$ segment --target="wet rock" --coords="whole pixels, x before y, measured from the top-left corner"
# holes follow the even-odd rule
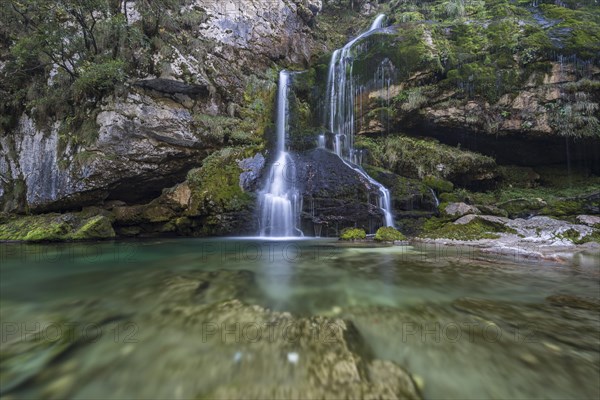
[[[211,345],[221,347],[221,351],[230,346],[235,346],[238,357],[234,357],[234,362],[239,365],[237,375],[225,385],[220,384],[208,391],[201,391],[202,395],[214,398],[325,398],[395,398],[416,399],[421,398],[409,374],[393,362],[373,359],[362,342],[360,335],[351,323],[342,320],[320,317],[298,318],[286,313],[271,312],[256,306],[246,306],[236,300],[219,304],[205,313],[204,323],[211,322],[217,329],[208,340]],[[219,340],[225,326],[232,326],[236,323],[244,326],[250,323],[259,326],[269,325],[273,328],[268,338],[264,337],[251,343],[242,337],[239,341],[228,340],[224,343]],[[212,368],[219,375],[229,368],[217,363]],[[262,376],[265,370],[269,371],[268,380]]]
[[[577,297],[579,296],[565,295],[553,295],[546,298],[546,301],[554,305],[559,306],[575,308],[593,311],[600,311],[600,299]]]
[[[307,232],[314,232],[314,223],[323,225],[322,236],[339,236],[339,231],[346,227],[359,227],[370,233],[383,224],[383,212],[376,204],[380,194],[377,187],[362,175],[348,166],[336,154],[320,149],[295,155],[296,182],[304,199],[301,218],[303,230]]]
[[[263,169],[265,165],[265,158],[261,153],[257,153],[254,157],[241,160],[238,163],[239,167],[244,171],[240,175],[240,187],[245,191],[256,191],[258,187],[259,183],[259,179],[261,175]]]
[[[148,271],[146,278],[142,281],[138,282],[127,289],[131,297],[140,302],[150,301],[159,305],[156,311],[159,316],[173,313],[174,306],[205,305],[233,299],[246,298],[252,295],[251,289],[256,286],[254,273],[247,270],[190,271],[181,272],[177,271],[158,271]],[[222,248],[208,244],[199,249],[201,257],[220,257]]]

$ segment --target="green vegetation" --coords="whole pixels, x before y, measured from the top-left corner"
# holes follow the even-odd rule
[[[449,180],[460,178],[467,178],[471,175],[485,171],[494,171],[496,167],[494,159],[477,153],[442,144],[432,139],[422,139],[404,136],[386,137],[382,139],[375,139],[359,136],[356,140],[356,147],[367,149],[369,154],[367,162],[377,167],[381,167],[403,176],[422,179],[428,177],[430,183],[444,191],[450,188],[449,184],[438,180],[434,181],[433,178]]]
[[[75,1],[61,0],[50,2],[34,0],[6,0],[0,7],[0,42],[6,51],[2,51],[3,67],[0,71],[0,133],[12,129],[23,112],[28,112],[41,129],[57,121],[64,122],[61,131],[64,148],[69,141],[73,144],[88,144],[95,139],[95,116],[103,98],[114,95],[119,96],[125,93],[127,80],[161,74],[160,65],[155,65],[151,55],[159,53],[164,60],[173,56],[173,44],[188,40],[181,37],[183,32],[202,22],[207,17],[201,9],[191,6],[191,0],[141,0],[134,2],[140,20],[129,21],[120,2],[109,0],[85,0]],[[188,42],[192,49],[196,43],[192,36]]]
[[[437,194],[448,192],[452,192],[455,186],[450,182],[443,179],[437,178],[433,176],[426,176],[423,180],[424,184],[434,190]]]
[[[340,237],[341,240],[362,240],[366,238],[366,233],[364,229],[358,228],[347,228],[343,230],[342,231]]]
[[[109,218],[103,215],[98,215],[90,217],[82,213],[79,214],[49,214],[30,216],[12,216],[0,221],[0,240],[41,242],[42,241],[87,240],[109,239],[116,236]]]
[[[387,242],[399,241],[406,240],[406,237],[399,231],[392,227],[382,227],[377,230],[374,238],[376,241]]]
[[[435,239],[442,238],[456,240],[462,240],[495,239],[499,237],[498,233],[506,232],[507,233],[515,233],[515,231],[499,223],[495,223],[482,219],[476,218],[465,224],[457,224],[436,218],[432,218],[424,224],[424,231],[420,237]]]
[[[501,176],[505,179],[497,189],[483,192],[473,192],[462,188],[456,189],[451,192],[440,194],[441,207],[448,202],[463,202],[476,205],[483,213],[505,216],[513,218],[534,215],[544,215],[568,219],[574,215],[590,213],[600,205],[593,195],[600,192],[600,177],[591,175],[585,170],[572,170],[570,175],[566,169],[552,166],[531,168],[517,167],[504,167],[500,169]]]
[[[215,152],[205,159],[201,168],[191,170],[188,174],[187,180],[192,192],[191,214],[209,215],[216,216],[226,212],[239,211],[249,206],[253,202],[253,197],[241,189],[239,182],[239,176],[242,171],[238,165],[238,161],[254,155],[257,149],[240,147],[241,148],[228,148]]]

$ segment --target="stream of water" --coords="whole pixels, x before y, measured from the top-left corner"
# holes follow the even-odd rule
[[[260,195],[260,236],[285,237],[302,236],[302,232],[297,228],[299,220],[299,213],[302,208],[302,198],[296,187],[295,167],[292,159],[286,148],[286,134],[288,130],[288,124],[289,106],[288,95],[290,80],[290,72],[283,70],[279,76],[277,103],[276,132],[277,133],[275,150],[276,158],[269,170],[267,183]]]
[[[355,125],[355,99],[356,91],[354,86],[353,63],[355,47],[357,43],[382,27],[386,19],[385,14],[380,14],[375,19],[369,29],[348,42],[343,48],[335,50],[332,55],[328,70],[327,91],[327,97],[329,106],[328,119],[328,128],[334,135],[332,151],[336,153],[348,166],[367,179],[372,186],[376,187],[379,193],[378,204],[384,215],[385,226],[394,226],[390,192],[387,188],[369,176],[360,166],[358,153],[354,147]]]

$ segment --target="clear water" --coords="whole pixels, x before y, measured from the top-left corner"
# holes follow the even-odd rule
[[[600,300],[600,262],[592,256],[578,256],[567,264],[528,263],[517,259],[496,259],[465,248],[441,248],[398,246],[373,248],[348,246],[331,239],[283,241],[256,239],[178,239],[104,243],[35,245],[0,244],[0,317],[2,321],[2,340],[0,344],[0,390],[8,398],[198,398],[207,386],[226,385],[233,379],[243,386],[247,371],[234,362],[241,354],[232,347],[202,347],[201,333],[179,313],[163,314],[166,305],[174,310],[189,299],[178,296],[177,288],[190,284],[186,278],[200,271],[247,271],[251,278],[242,291],[228,293],[228,282],[220,282],[215,296],[234,296],[242,302],[302,316],[324,315],[352,321],[376,358],[393,361],[406,368],[420,385],[426,399],[539,398],[597,398],[600,394],[600,317],[597,305]],[[11,346],[27,332],[44,331],[47,339],[57,336],[57,326],[65,332],[67,325],[77,330],[93,327],[87,338],[65,352],[47,345],[31,346],[15,356]],[[583,297],[587,306],[561,307],[546,298],[557,295]],[[275,365],[258,371],[265,380],[277,374],[280,368]],[[261,359],[260,350],[253,357]]]

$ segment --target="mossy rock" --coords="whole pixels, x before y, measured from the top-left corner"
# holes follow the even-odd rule
[[[105,239],[114,238],[116,235],[111,224],[110,220],[105,216],[99,215],[88,220],[73,234],[72,239],[77,240]]]
[[[377,241],[384,242],[388,242],[401,241],[406,240],[406,237],[399,231],[392,227],[382,227],[377,230],[374,239]]]
[[[41,242],[46,241],[89,240],[106,239],[115,237],[110,218],[104,215],[98,215],[89,217],[85,216],[80,213],[71,213],[61,214],[53,213],[49,214],[26,216],[12,216],[5,220],[0,226],[0,240]]]
[[[558,217],[571,216],[585,213],[584,205],[582,201],[576,200],[565,199],[563,200],[558,200],[552,201],[545,207],[539,211],[541,215],[557,216]]]
[[[57,221],[46,224],[35,224],[25,235],[22,240],[27,241],[58,241],[67,240],[71,233],[71,228],[68,223],[61,221]]]
[[[448,239],[466,241],[485,239],[496,239],[500,237],[497,233],[515,233],[514,230],[502,224],[489,221],[478,218],[475,218],[471,221],[465,224],[446,223],[438,218],[432,218],[424,224],[424,231],[420,237],[435,239]]]
[[[485,181],[493,181],[496,176],[496,164],[493,158],[474,152],[443,144],[431,139],[421,139],[399,135],[397,136],[389,136],[382,139],[373,139],[362,136],[356,138],[355,148],[367,150],[368,154],[365,161],[373,166],[386,169],[399,175],[417,179],[424,179],[428,177],[430,183],[437,188],[444,191],[451,190],[450,182],[462,186],[478,185]]]
[[[508,213],[511,218],[526,217],[531,215],[536,214],[543,208],[547,205],[545,201],[541,199],[537,198],[521,198],[517,199],[514,199],[503,202],[497,205],[497,207],[504,210]]]
[[[443,193],[452,192],[454,188],[454,184],[446,180],[432,176],[427,176],[422,180],[425,184],[439,194]]]
[[[253,197],[248,193],[243,191],[240,185],[240,175],[243,171],[238,164],[239,160],[253,156],[255,152],[252,148],[227,148],[212,154],[205,159],[201,168],[191,170],[188,174],[187,181],[192,192],[189,215],[209,215],[243,210],[253,202]]]
[[[358,228],[346,228],[341,232],[340,239],[343,240],[362,240],[366,239],[366,233],[364,229]]]

